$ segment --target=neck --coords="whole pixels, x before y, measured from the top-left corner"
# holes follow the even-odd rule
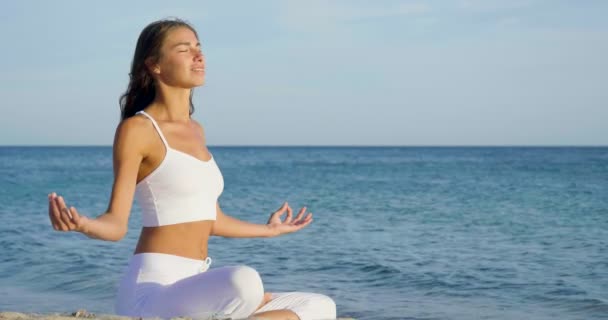
[[[153,109],[159,119],[162,120],[176,122],[188,122],[190,119],[190,94],[192,89],[176,88],[167,86],[160,82],[156,87],[156,95],[154,100],[150,106],[150,109]]]

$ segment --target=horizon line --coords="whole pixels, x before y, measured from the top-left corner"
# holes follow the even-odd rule
[[[386,148],[453,148],[457,147],[464,148],[469,147],[484,148],[492,148],[501,147],[508,148],[512,147],[521,148],[567,148],[578,147],[601,148],[608,147],[608,144],[604,145],[582,144],[578,145],[540,144],[536,145],[532,144],[528,145],[507,144],[503,145],[488,145],[482,144],[478,145],[474,144],[468,144],[443,145],[439,144],[435,145],[395,145],[351,145],[345,144],[343,145],[207,145],[208,148],[244,148],[248,147],[259,148],[273,148],[277,147],[290,148],[350,148],[354,147],[361,148],[377,148],[379,147]],[[85,144],[63,145],[33,145],[0,145],[0,147],[20,147],[24,148],[39,147],[111,147],[114,145],[89,145]]]

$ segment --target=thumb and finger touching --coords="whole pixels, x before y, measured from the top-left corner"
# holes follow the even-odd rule
[[[71,214],[68,209],[63,198],[64,197],[58,196],[57,199],[56,197],[57,201],[58,208],[60,211],[62,221],[68,226],[68,230],[67,231],[75,229],[75,226],[72,220]]]
[[[57,228],[56,230],[65,231],[69,230],[68,225],[62,218],[61,210],[58,203],[57,199],[55,197],[50,199],[50,201],[49,206],[50,206],[49,210],[52,211],[52,219],[55,224],[56,224]]]
[[[49,214],[54,230],[69,231],[75,230],[78,231],[81,227],[81,226],[84,221],[84,217],[80,215],[74,207],[68,207],[65,202],[62,196],[58,196],[53,192],[49,197]]]
[[[287,207],[287,215],[285,219],[284,223],[291,223],[292,219],[292,210],[290,206],[288,204]]]

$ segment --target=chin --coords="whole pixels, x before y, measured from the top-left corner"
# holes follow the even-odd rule
[[[197,87],[204,85],[205,82],[204,79],[203,80],[199,80],[186,83],[182,84],[180,87],[184,88],[189,89]]]
[[[193,87],[196,87],[204,85],[205,81],[205,78],[203,77],[198,79],[197,79],[193,81]]]

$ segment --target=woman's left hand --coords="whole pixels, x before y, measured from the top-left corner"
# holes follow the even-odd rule
[[[304,219],[304,215],[306,211],[306,207],[302,207],[296,217],[292,219],[292,210],[286,201],[276,212],[272,213],[269,219],[267,224],[274,232],[276,236],[280,235],[294,232],[299,230],[309,225],[312,221],[312,213],[308,213]],[[281,220],[281,216],[287,211],[287,215],[284,221]]]

